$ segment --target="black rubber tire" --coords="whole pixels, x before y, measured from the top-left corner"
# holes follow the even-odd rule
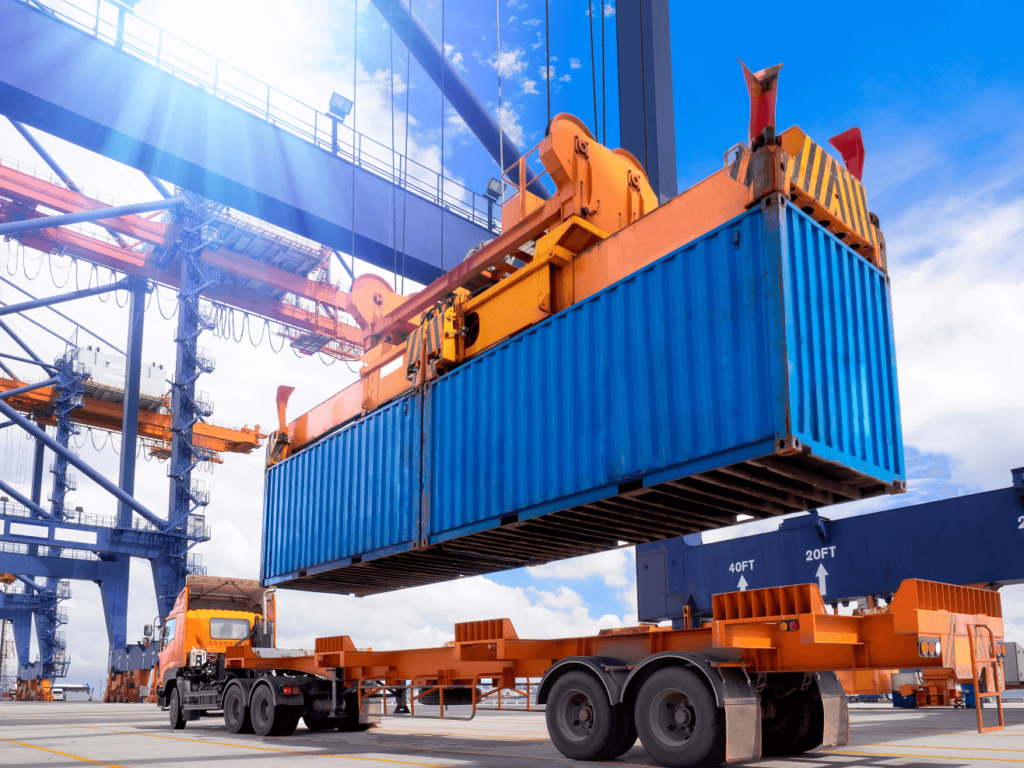
[[[294,733],[302,716],[302,707],[278,706],[278,712],[275,717],[275,726],[280,726],[275,728],[271,735],[276,736],[288,736]]]
[[[248,734],[253,732],[253,728],[245,693],[239,684],[230,686],[224,697],[223,708],[224,720],[229,732],[235,734]]]
[[[810,689],[793,693],[774,701],[775,717],[762,719],[762,755],[774,757],[795,756],[813,749],[822,743],[823,729],[823,712],[821,703]]]
[[[340,719],[328,717],[314,713],[308,712],[301,717],[305,725],[310,731],[318,732],[332,729],[337,727]]]
[[[795,745],[797,752],[793,754],[803,754],[816,748],[822,744],[824,732],[824,714],[822,700],[809,691],[808,698],[808,706],[810,710],[810,724],[804,736]]]
[[[364,732],[373,727],[373,723],[359,723],[359,705],[357,695],[354,691],[344,696],[345,714],[337,721],[336,728],[341,732]]]
[[[281,724],[277,716],[286,714],[274,706],[272,693],[267,684],[257,686],[252,696],[250,704],[250,711],[251,723],[256,734],[265,737],[276,735],[274,731],[276,725],[279,729]]]
[[[556,680],[548,695],[545,714],[548,732],[554,746],[565,756],[574,760],[605,760],[617,748],[621,747],[625,725],[622,718],[614,711],[605,688],[594,676],[582,671],[573,671],[565,674]]]
[[[613,715],[617,720],[617,726],[618,737],[614,739],[616,746],[602,758],[606,760],[617,758],[629,752],[636,743],[638,735],[632,706],[628,705],[613,706]]]
[[[640,739],[648,754],[661,764],[670,768],[701,768],[718,765],[725,761],[725,714],[716,707],[714,697],[706,685],[695,673],[680,667],[667,667],[655,672],[642,685],[637,696],[634,713],[636,726]]]
[[[181,705],[181,697],[178,688],[175,686],[172,690],[169,701],[169,713],[170,725],[173,730],[181,730],[185,728],[186,720],[185,714],[182,710]]]

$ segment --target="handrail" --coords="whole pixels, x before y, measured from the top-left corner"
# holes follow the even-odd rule
[[[402,155],[393,149],[343,124],[338,124],[336,141],[331,117],[226,63],[222,60],[141,19],[110,0],[97,0],[94,11],[76,5],[68,0],[18,0],[35,10],[47,13],[54,19],[70,25],[116,48],[253,115],[326,151],[346,159],[361,168],[478,225],[500,232],[500,225],[490,219],[487,198],[452,179]]]

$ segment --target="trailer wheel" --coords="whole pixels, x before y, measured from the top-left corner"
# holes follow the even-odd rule
[[[601,760],[611,757],[615,749],[621,749],[626,738],[627,724],[624,719],[620,708],[613,708],[604,687],[590,674],[581,671],[567,672],[555,682],[548,694],[545,717],[550,738],[557,749],[568,758],[576,760]]]
[[[185,714],[182,710],[180,693],[176,685],[172,690],[169,702],[169,717],[171,728],[175,730],[181,730],[185,728],[186,721]]]
[[[767,756],[792,756],[801,754],[815,748],[822,743],[823,727],[823,711],[821,703],[811,690],[798,691],[771,701],[771,716],[762,720],[762,755]]]
[[[254,731],[259,735],[264,737],[289,735],[294,732],[301,714],[301,709],[288,706],[274,706],[273,695],[268,685],[264,684],[257,687],[252,697],[250,708],[251,721]]]
[[[319,732],[335,728],[339,725],[340,718],[334,718],[328,717],[312,712],[308,712],[303,715],[302,719],[307,728],[311,731]]]
[[[702,768],[719,764],[725,761],[725,725],[723,713],[717,709],[711,693],[705,685],[694,673],[679,667],[667,667],[656,672],[640,687],[635,706],[635,720],[640,739],[647,752],[661,764],[673,768],[689,767]]]
[[[245,697],[240,686],[236,684],[231,686],[225,695],[223,707],[225,723],[229,732],[234,734],[243,733],[253,733],[253,728],[249,710],[246,704]]]
[[[373,723],[359,723],[359,707],[358,696],[356,692],[352,691],[344,696],[344,709],[345,713],[342,717],[337,719],[336,727],[341,732],[364,732],[372,728]]]
[[[616,740],[616,746],[605,755],[602,759],[614,759],[627,753],[635,744],[638,738],[638,733],[632,706],[624,705],[613,708],[613,716],[617,721],[619,735]]]

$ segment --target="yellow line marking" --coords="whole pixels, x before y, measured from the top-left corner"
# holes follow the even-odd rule
[[[124,766],[103,762],[72,754],[47,748],[24,742],[17,741],[0,737],[0,740],[20,746],[34,749],[92,764],[104,766],[108,768],[127,768]]]
[[[867,756],[880,756],[902,758],[914,758],[931,760],[935,759],[956,760],[962,760],[966,758],[962,757],[950,756],[903,754],[898,753],[878,752],[867,752],[840,750],[816,750],[808,754],[817,754],[815,753]],[[1024,760],[1018,759],[983,757],[971,756],[969,759],[973,761],[980,761],[1003,762],[1024,763]]]
[[[862,744],[857,744],[858,747],[887,747],[891,748],[895,746],[902,749],[920,749],[943,750],[982,751],[1017,752],[1024,752],[1024,750],[1018,749],[986,747],[963,747],[941,746],[915,745],[903,745],[871,744],[866,743]]]
[[[424,766],[428,768],[442,768],[443,764],[405,761],[392,759],[368,757],[360,755],[320,754],[307,751],[276,748],[224,742],[202,739],[195,739],[134,732],[111,731],[117,733],[178,741],[270,752],[313,756],[330,757],[351,760],[361,760],[384,763],[419,766]],[[349,746],[360,746],[345,742],[341,742]],[[319,742],[322,744],[331,742]],[[375,743],[374,747],[380,747]]]

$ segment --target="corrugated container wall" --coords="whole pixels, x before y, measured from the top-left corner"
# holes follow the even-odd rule
[[[267,471],[263,582],[296,588],[364,594],[526,565],[733,524],[738,514],[765,517],[902,490],[904,471],[888,278],[785,200],[773,196],[764,204],[445,375],[420,392],[374,413]]]

